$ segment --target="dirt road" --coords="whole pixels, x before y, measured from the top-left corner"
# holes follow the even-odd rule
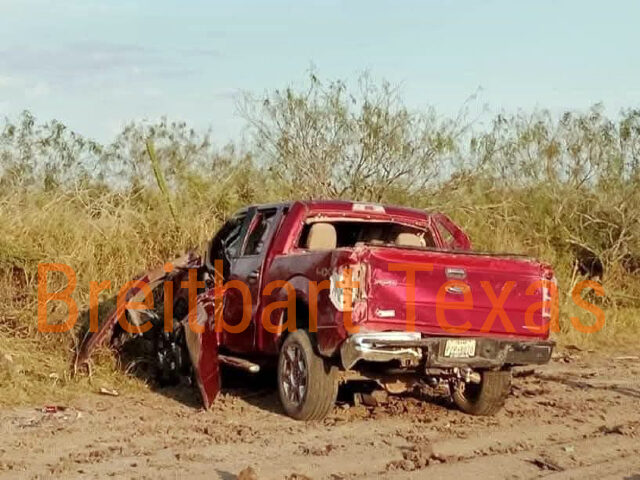
[[[640,362],[636,357],[579,355],[557,359],[532,373],[521,371],[514,379],[512,393],[503,411],[491,418],[473,417],[460,413],[444,401],[426,402],[411,397],[395,398],[385,406],[370,407],[341,404],[323,423],[307,424],[294,421],[282,415],[274,390],[263,387],[227,389],[210,412],[198,410],[195,397],[187,388],[142,393],[136,396],[109,397],[90,393],[60,413],[43,413],[33,408],[1,410],[0,478],[105,478],[183,478],[232,479],[245,469],[240,478],[282,479],[453,478],[458,480],[485,478],[601,478],[640,480]]]

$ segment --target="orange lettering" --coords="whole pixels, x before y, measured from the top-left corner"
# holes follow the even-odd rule
[[[69,331],[75,325],[78,315],[78,308],[76,302],[70,297],[75,289],[77,282],[76,274],[72,268],[66,264],[50,263],[40,263],[38,266],[38,302],[37,306],[38,324],[38,331],[46,333],[60,333]],[[68,317],[65,323],[61,324],[51,324],[47,323],[47,303],[50,301],[61,301],[67,304],[68,310]],[[56,292],[48,292],[47,287],[47,274],[51,271],[55,271],[62,272],[68,280],[68,284],[62,291]]]
[[[126,310],[144,310],[153,308],[153,295],[148,283],[141,280],[136,280],[125,283],[119,291],[117,298],[117,310],[118,322],[125,331],[129,333],[144,333],[152,327],[152,323],[148,321],[139,326],[131,324],[126,317]],[[126,300],[128,292],[135,289],[144,292],[144,297],[143,302]],[[137,290],[132,296],[139,295]]]
[[[275,280],[266,285],[262,295],[269,295],[277,288],[285,288],[287,291],[287,300],[271,302],[270,304],[266,305],[262,313],[262,323],[264,328],[269,332],[275,334],[279,334],[286,330],[291,332],[296,331],[296,293],[294,288],[289,282],[282,280]],[[280,308],[287,308],[286,322],[283,324],[274,325],[270,320],[272,312]]]
[[[98,316],[99,308],[99,298],[98,296],[101,291],[106,290],[111,288],[111,281],[107,280],[99,283],[91,280],[89,284],[90,288],[90,292],[89,296],[90,300],[90,323],[89,332],[97,332],[99,328],[99,320]]]
[[[468,331],[472,324],[468,321],[458,326],[450,324],[446,319],[445,310],[468,310],[473,308],[473,300],[470,288],[468,284],[461,280],[449,280],[442,285],[438,291],[436,297],[436,318],[439,325],[444,331],[454,334],[463,333]],[[447,302],[445,297],[448,291],[454,288],[459,289],[463,295],[463,300],[460,302]]]
[[[515,329],[504,309],[504,304],[509,294],[515,285],[515,281],[509,281],[505,282],[501,290],[499,298],[497,298],[490,282],[486,281],[481,281],[480,284],[487,295],[492,305],[492,309],[486,319],[481,328],[481,331],[486,333],[490,332],[497,317],[501,319],[502,323],[505,328],[506,332],[515,333]]]
[[[389,266],[389,271],[406,271],[407,276],[406,285],[406,331],[415,331],[415,277],[417,271],[433,271],[433,265],[429,264],[401,263],[391,263]]]
[[[559,332],[559,311],[557,289],[557,285],[553,282],[549,280],[538,280],[529,285],[525,293],[527,295],[533,295],[537,289],[543,288],[547,288],[551,299],[544,299],[541,301],[532,303],[527,309],[525,313],[525,324],[530,331],[542,333],[546,332],[550,327],[552,332]],[[533,319],[534,313],[543,308],[549,309],[551,316],[548,322],[542,325],[537,325]]]
[[[572,299],[577,306],[593,314],[596,318],[596,322],[591,326],[586,326],[581,322],[579,317],[570,317],[571,322],[576,329],[582,333],[588,334],[597,332],[602,329],[605,323],[605,315],[602,309],[583,299],[581,295],[583,290],[589,288],[593,289],[597,296],[603,297],[605,294],[604,288],[597,282],[586,280],[577,284],[572,291]]]

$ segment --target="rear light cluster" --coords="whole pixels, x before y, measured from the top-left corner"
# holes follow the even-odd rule
[[[366,299],[365,287],[366,275],[366,264],[348,264],[340,266],[330,277],[330,287],[329,296],[334,306],[337,310],[342,312],[351,310],[345,301],[345,290],[344,285],[346,277],[345,270],[350,268],[351,274],[351,281],[354,286],[350,288],[351,292],[351,305],[355,304],[360,301]]]
[[[555,283],[555,279],[553,269],[549,266],[543,266],[542,271],[542,277],[547,280],[553,280]]]
[[[543,281],[542,284],[542,298],[543,302],[542,309],[542,318],[548,321],[550,321],[552,317],[552,311],[553,299],[552,295],[556,294],[557,290],[557,282],[552,269],[548,266],[544,266],[542,272]]]

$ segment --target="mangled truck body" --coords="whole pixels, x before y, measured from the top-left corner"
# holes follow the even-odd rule
[[[152,319],[161,381],[171,382],[191,365],[206,408],[211,405],[220,388],[219,366],[221,362],[255,371],[268,364],[276,365],[279,395],[285,412],[294,418],[307,420],[323,418],[335,403],[339,384],[355,380],[372,380],[393,394],[422,385],[446,387],[461,410],[473,414],[493,414],[502,406],[509,391],[511,366],[548,363],[554,345],[549,339],[555,281],[551,267],[523,256],[473,252],[468,236],[445,215],[400,207],[337,201],[308,201],[246,207],[233,215],[215,235],[202,259],[190,254],[167,266],[148,273],[139,280],[164,295],[164,312],[115,311],[97,332],[85,340],[76,363],[85,364],[96,346],[109,341],[121,315],[139,326]],[[131,298],[142,295],[143,289],[131,291]]]

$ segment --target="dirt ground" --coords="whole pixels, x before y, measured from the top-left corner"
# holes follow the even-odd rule
[[[557,479],[580,478],[640,480],[640,362],[636,355],[602,355],[574,352],[556,357],[550,365],[517,371],[511,393],[505,408],[495,417],[473,417],[460,413],[446,401],[435,399],[427,401],[413,397],[393,397],[386,405],[371,407],[345,402],[337,405],[328,418],[319,423],[295,422],[282,414],[274,389],[264,384],[226,389],[209,412],[199,409],[196,394],[185,387],[112,397],[89,392],[62,411],[46,413],[39,407],[0,410],[0,478],[154,478],[261,479],[337,479],[499,478],[522,479],[545,477]]]

